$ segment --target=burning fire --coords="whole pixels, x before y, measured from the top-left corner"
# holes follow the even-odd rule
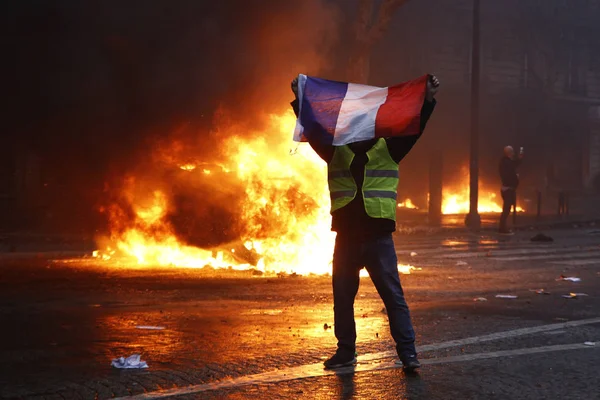
[[[444,190],[442,202],[442,213],[447,215],[466,214],[469,212],[469,193],[468,176],[465,181],[459,186]],[[494,192],[487,190],[480,190],[480,195],[478,203],[478,209],[480,213],[502,213],[502,202]],[[398,208],[411,209],[417,210],[420,208],[414,204],[411,199],[408,198],[398,204]],[[517,212],[524,212],[523,208],[517,206]]]
[[[180,239],[169,217],[173,210],[173,199],[165,182],[156,182],[153,177],[135,176],[127,179],[121,194],[122,204],[113,204],[105,210],[108,215],[111,228],[110,239],[105,251],[95,253],[99,258],[110,259],[119,254],[133,259],[138,266],[173,266],[199,268],[203,267],[245,269],[253,268],[265,272],[310,273],[323,274],[329,272],[335,235],[330,231],[329,198],[326,182],[326,167],[309,146],[299,146],[292,155],[289,150],[292,145],[290,134],[295,124],[295,117],[292,112],[279,116],[271,114],[268,132],[257,132],[244,138],[237,135],[235,126],[222,133],[225,138],[222,150],[224,157],[216,171],[203,162],[188,162],[172,165],[193,180],[202,180],[211,188],[241,188],[240,192],[232,191],[232,208],[241,205],[235,212],[241,222],[242,230],[236,242],[211,248],[199,248]],[[152,187],[150,192],[142,189]]]
[[[412,200],[408,198],[402,202],[398,204],[398,208],[414,209],[418,209],[418,207],[411,201]]]
[[[180,169],[187,171],[194,171],[192,170],[196,169],[196,165],[192,164],[184,164],[180,166]]]
[[[469,211],[469,190],[468,179],[464,183],[457,188],[448,189],[443,191],[442,212],[444,214],[467,214]],[[479,213],[502,213],[502,201],[494,192],[487,190],[480,190],[480,194],[478,202],[478,209]],[[522,208],[517,206],[517,211],[521,212],[525,211]]]

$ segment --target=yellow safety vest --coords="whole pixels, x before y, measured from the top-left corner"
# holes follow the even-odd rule
[[[365,209],[368,215],[373,218],[384,218],[396,221],[397,189],[399,179],[398,164],[391,158],[385,139],[380,138],[372,148],[367,152],[368,160],[365,168],[362,192]],[[328,165],[328,179],[331,201],[331,212],[338,210],[350,203],[356,197],[357,186],[349,168],[355,155],[348,145],[336,146],[332,159]]]

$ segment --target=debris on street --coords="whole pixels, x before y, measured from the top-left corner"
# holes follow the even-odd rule
[[[415,267],[410,265],[406,265],[398,264],[398,270],[400,274],[409,275],[410,275],[412,271],[420,271],[423,269],[419,267]]]
[[[487,301],[487,298],[483,297],[476,297],[478,298],[474,298],[473,301],[478,302],[483,302]]]
[[[419,254],[415,252],[411,252],[410,255],[412,257],[414,257],[418,255]]]
[[[548,295],[552,294],[551,293],[542,288],[543,289],[530,289],[530,291],[535,292],[537,294]]]
[[[515,295],[498,294],[494,297],[498,298],[509,299],[516,299],[519,297]]]
[[[458,261],[456,264],[456,266],[466,266],[469,264],[466,262],[462,261]]]
[[[126,358],[122,357],[115,359],[113,359],[111,364],[113,368],[124,369],[140,369],[149,368],[146,362],[141,360],[141,355],[138,354],[134,354]]]
[[[587,294],[583,293],[569,293],[568,295],[564,295],[562,296],[563,298],[572,299],[576,299],[580,297],[583,297],[588,296]]]
[[[531,238],[532,243],[533,242],[544,242],[548,243],[549,242],[553,242],[554,240],[553,238],[542,233],[540,233]]]
[[[333,327],[331,326],[326,323],[325,323],[323,327],[325,331],[326,330],[330,329]]]
[[[560,276],[560,277],[555,280],[559,281],[563,281],[580,282],[581,280],[581,278],[575,277],[567,277],[563,275]]]
[[[597,344],[594,342],[586,341],[588,342],[584,342],[584,345],[589,346],[594,346]]]

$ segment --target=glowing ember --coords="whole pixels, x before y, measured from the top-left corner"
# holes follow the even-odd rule
[[[196,169],[196,166],[192,164],[185,164],[180,166],[180,169],[187,171],[192,171]]]
[[[413,204],[412,200],[407,198],[407,199],[402,202],[398,204],[398,208],[417,209],[419,208],[415,205]]]
[[[174,167],[195,174],[197,169],[201,176],[189,175],[213,191],[231,188],[231,208],[241,205],[233,211],[241,222],[237,242],[206,248],[195,247],[181,240],[169,217],[176,208],[169,187],[173,182],[158,181],[152,174],[132,177],[126,180],[120,196],[124,204],[113,204],[105,209],[110,221],[111,233],[107,250],[94,253],[98,258],[115,260],[115,256],[127,265],[147,266],[172,266],[198,268],[209,266],[215,268],[254,269],[275,273],[282,272],[304,274],[312,273],[321,274],[329,273],[335,235],[330,231],[329,198],[326,182],[326,166],[308,145],[302,145],[290,156],[291,136],[295,123],[295,116],[290,112],[279,116],[272,114],[267,132],[251,132],[243,137],[237,136],[239,126],[220,127],[219,132],[224,138],[221,159],[209,169],[197,166],[209,164],[203,162],[178,164],[173,159]],[[222,170],[216,173],[213,169],[216,165]],[[218,206],[228,207],[227,200]],[[199,209],[206,204],[197,204]]]

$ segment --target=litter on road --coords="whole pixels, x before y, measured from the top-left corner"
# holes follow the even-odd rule
[[[513,295],[499,294],[495,296],[496,298],[511,299],[516,299],[519,297],[515,295]]]
[[[474,298],[473,301],[478,302],[483,302],[487,301],[487,298],[481,297],[476,297],[478,298]]]
[[[418,255],[419,254],[415,252],[411,252],[410,255],[412,257],[414,257]]]
[[[563,275],[560,276],[560,277],[555,280],[559,281],[563,281],[580,282],[581,280],[581,278],[575,277],[566,277]]]
[[[466,266],[469,264],[466,262],[462,261],[458,261],[456,264],[456,266]]]
[[[537,294],[548,295],[552,294],[551,293],[542,288],[543,289],[530,289],[530,291],[535,292]]]
[[[579,297],[583,297],[588,296],[587,294],[583,293],[569,293],[568,295],[564,295],[561,297],[569,299],[575,299]]]
[[[587,341],[589,342],[584,342],[584,345],[589,346],[595,346],[596,344],[595,342],[591,342]]]
[[[548,243],[549,242],[553,242],[554,240],[553,238],[546,235],[542,233],[540,233],[531,238],[532,243],[533,242],[544,242]]]
[[[140,369],[149,368],[146,362],[141,360],[141,356],[138,354],[134,354],[126,358],[122,357],[115,359],[113,359],[111,364],[113,368],[124,369]]]

